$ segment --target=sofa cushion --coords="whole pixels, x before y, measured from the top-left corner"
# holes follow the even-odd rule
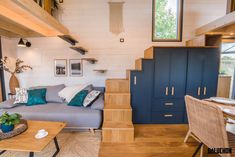
[[[42,104],[46,104],[47,103],[46,100],[46,88],[41,88],[43,89],[38,89],[28,90],[28,101],[26,105],[29,106]]]
[[[26,88],[16,88],[15,91],[16,89],[16,94],[14,104],[26,104],[28,101],[28,93]]]
[[[83,106],[86,107],[92,104],[98,97],[101,92],[96,90],[92,90],[92,91],[88,93],[83,102]]]
[[[69,103],[74,97],[77,93],[81,91],[88,86],[88,84],[85,84],[81,85],[75,85],[66,87],[58,93],[59,96],[67,102]]]
[[[63,84],[59,84],[61,85],[47,86],[42,86],[32,87],[29,89],[38,89],[45,88],[47,89],[46,96],[46,101],[50,103],[50,102],[53,103],[53,102],[56,103],[62,103],[63,101],[64,100],[60,98],[58,94],[59,92],[65,88],[65,85]]]
[[[100,94],[98,98],[91,104],[91,109],[96,110],[103,110],[104,108],[104,95],[102,94]]]
[[[49,103],[45,105],[38,105],[30,106],[20,105],[10,109],[2,109],[0,110],[0,114],[5,112],[6,111],[11,114],[12,113],[17,113],[21,114],[23,119],[29,120],[50,121],[59,121],[66,122],[66,127],[70,127],[89,128],[99,128],[102,123],[102,111],[98,110],[93,110],[88,107],[88,108],[72,106],[69,106],[65,103]]]
[[[67,104],[70,106],[79,106],[79,107],[83,106],[83,102],[88,93],[88,91],[87,90],[83,90],[81,91],[75,95],[73,99]]]
[[[13,108],[19,105],[20,104],[14,104],[15,99],[10,99],[8,100],[7,100],[3,102],[0,103],[0,109],[8,109]]]

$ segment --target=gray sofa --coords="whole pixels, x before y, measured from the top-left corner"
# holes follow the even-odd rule
[[[85,128],[83,129],[90,128],[97,129],[101,127],[103,114],[104,100],[103,91],[104,93],[104,88],[100,88],[94,87],[94,89],[102,91],[102,94],[95,100],[91,106],[84,108],[86,107],[81,107],[69,106],[65,103],[52,103],[50,102],[46,104],[42,105],[28,106],[22,105],[18,105],[15,107],[7,109],[0,109],[1,114],[6,111],[9,113],[18,113],[22,115],[24,119],[31,120],[53,121],[62,121],[67,123],[66,129],[67,128]],[[0,103],[0,107],[2,105],[12,105],[15,99],[11,99],[4,102]]]

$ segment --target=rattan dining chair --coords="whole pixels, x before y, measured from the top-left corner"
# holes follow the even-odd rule
[[[231,149],[235,151],[235,138],[234,134],[231,133],[226,131],[226,126],[223,114],[221,110],[218,106],[214,105],[209,102],[202,101],[197,99],[190,96],[185,96],[186,106],[188,118],[189,126],[189,132],[187,136],[190,134],[195,136],[200,142],[200,143],[193,155],[194,156],[195,156],[202,146],[205,145],[209,148],[233,148]],[[230,154],[219,154],[224,157],[229,157],[234,156],[234,153]],[[233,128],[234,130],[234,125],[230,125],[230,129]]]

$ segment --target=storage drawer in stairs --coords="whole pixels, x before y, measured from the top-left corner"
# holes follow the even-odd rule
[[[184,111],[179,111],[175,112],[169,111],[164,111],[160,112],[152,112],[151,119],[152,123],[165,124],[179,124],[183,123],[184,117]]]

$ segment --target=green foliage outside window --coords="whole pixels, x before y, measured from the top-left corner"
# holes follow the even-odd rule
[[[168,1],[171,3],[178,1],[181,1],[179,0],[172,1],[166,0],[155,0],[154,7],[154,12],[153,35],[153,40],[168,40],[166,39],[173,40],[179,40],[178,37],[180,36],[177,34],[181,32],[178,32],[178,27],[180,27],[180,19],[178,19],[178,14],[180,14],[178,9],[174,12],[170,7],[167,7]],[[178,6],[174,6],[177,8],[179,7]],[[172,3],[171,5],[173,5]]]

